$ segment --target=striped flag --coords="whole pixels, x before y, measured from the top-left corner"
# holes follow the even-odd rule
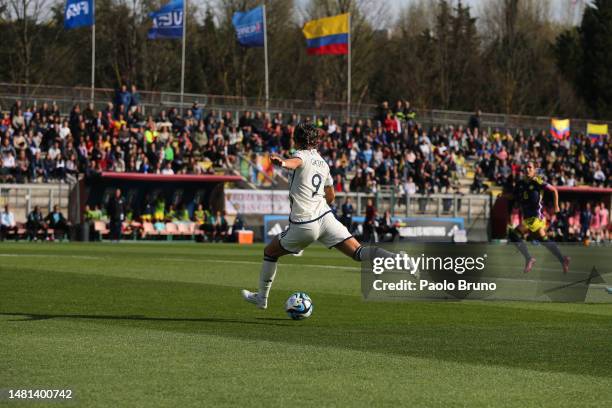
[[[339,55],[348,54],[349,50],[349,12],[335,16],[309,21],[304,25],[303,32],[307,42],[307,51],[308,55]]]
[[[608,125],[606,124],[596,124],[588,123],[587,126],[587,133],[593,142],[595,142],[599,141],[601,137],[607,135],[608,133]]]
[[[550,130],[551,134],[555,139],[562,140],[570,136],[570,119],[551,119],[551,128]]]

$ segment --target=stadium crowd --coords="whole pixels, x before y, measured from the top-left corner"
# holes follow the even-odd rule
[[[214,168],[242,165],[247,157],[254,165],[242,168],[242,173],[256,180],[258,173],[274,172],[266,157],[267,153],[291,154],[294,148],[292,131],[299,118],[295,114],[285,117],[280,113],[244,112],[237,118],[230,112],[223,113],[206,109],[197,102],[181,116],[177,108],[163,109],[153,115],[144,114],[137,88],[124,86],[117,90],[115,98],[99,111],[91,103],[85,107],[77,104],[67,113],[61,112],[56,104],[43,103],[39,106],[25,106],[17,100],[8,112],[0,113],[0,129],[1,181],[32,182],[55,180],[70,181],[79,173],[89,175],[104,171],[170,174],[202,174],[212,172]],[[468,174],[468,163],[473,163],[473,181],[469,190],[474,193],[484,193],[492,183],[510,188],[526,160],[534,160],[542,170],[543,176],[553,184],[567,186],[585,185],[612,187],[612,152],[609,135],[595,141],[583,134],[573,134],[562,142],[552,138],[546,131],[485,129],[481,124],[480,113],[476,112],[467,123],[454,126],[422,127],[409,101],[398,101],[392,105],[384,101],[373,117],[342,124],[328,118],[317,118],[314,123],[323,130],[320,151],[330,166],[337,191],[377,193],[383,187],[394,190],[400,197],[405,194],[456,193],[460,192],[458,180]]]
[[[55,103],[29,106],[16,101],[8,112],[0,113],[1,153],[2,162],[0,178],[19,182],[73,178],[76,174],[100,171],[158,173],[165,174],[210,172],[215,167],[227,167],[235,162],[238,153],[254,158],[261,167],[257,154],[267,152],[290,154],[293,149],[292,130],[298,119],[297,114],[286,118],[280,113],[272,114],[245,112],[237,119],[231,112],[222,113],[205,109],[196,102],[182,117],[176,108],[161,110],[156,115],[144,115],[136,86],[129,90],[125,85],[117,90],[115,100],[99,111],[91,104],[84,108],[77,104],[65,115]],[[609,135],[595,142],[581,133],[558,142],[542,130],[490,131],[481,127],[479,113],[474,114],[468,123],[455,126],[424,128],[417,120],[415,111],[407,101],[397,101],[393,107],[384,101],[373,118],[357,120],[350,124],[340,124],[327,118],[317,119],[316,124],[324,131],[320,150],[329,163],[340,190],[376,192],[380,185],[391,186],[408,193],[417,192],[424,193],[452,191],[458,176],[466,175],[466,160],[476,161],[472,192],[486,191],[488,180],[504,186],[518,172],[522,162],[531,158],[538,163],[548,180],[557,185],[574,185],[612,186],[612,153]]]
[[[164,174],[209,172],[215,167],[226,167],[235,162],[238,152],[249,158],[263,152],[289,154],[293,151],[292,129],[298,119],[297,114],[286,118],[280,113],[272,114],[244,112],[237,120],[231,112],[221,113],[203,108],[197,102],[181,116],[176,108],[161,110],[155,115],[144,115],[136,86],[129,90],[125,85],[117,91],[115,100],[99,111],[91,104],[84,108],[77,103],[68,114],[63,114],[54,103],[25,107],[18,99],[8,112],[0,113],[1,150],[2,164],[0,175],[4,180],[33,181],[54,179],[65,180],[79,173],[102,171],[156,173]],[[472,191],[481,192],[487,188],[486,180],[502,185],[519,172],[520,164],[528,158],[537,162],[550,182],[557,185],[574,185],[612,186],[610,137],[594,141],[582,134],[575,134],[563,141],[556,140],[543,131],[521,129],[514,131],[487,130],[481,127],[479,111],[468,122],[454,126],[424,128],[417,120],[415,111],[407,101],[397,101],[393,107],[383,101],[374,117],[341,125],[327,118],[317,119],[316,123],[324,132],[321,151],[328,160],[339,190],[376,192],[379,185],[394,186],[406,192],[444,192],[452,190],[457,177],[466,174],[466,159],[476,163]]]

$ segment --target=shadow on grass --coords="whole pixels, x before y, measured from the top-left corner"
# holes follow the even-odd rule
[[[169,322],[220,323],[248,324],[257,325],[289,326],[289,324],[269,323],[265,320],[271,321],[275,320],[287,322],[287,319],[261,318],[257,319],[262,321],[245,320],[221,318],[182,318],[160,317],[150,317],[139,315],[91,315],[69,314],[42,314],[13,312],[0,312],[0,316],[20,316],[24,319],[8,319],[8,321],[17,321],[22,322],[55,319],[73,319],[96,320],[119,320],[136,321]]]
[[[545,372],[559,372],[612,378],[612,328],[609,316],[553,311],[500,307],[493,303],[363,302],[357,297],[311,292],[317,306],[314,316],[306,321],[292,322],[281,313],[281,304],[272,303],[266,317],[241,300],[236,287],[170,281],[161,281],[99,275],[87,275],[65,272],[44,272],[25,269],[14,269],[9,272],[0,271],[0,285],[7,288],[2,299],[2,315],[17,317],[26,322],[67,319],[185,333],[220,336],[248,341],[274,341],[281,347],[311,346],[428,359],[435,365],[439,361],[451,361],[474,365],[510,367]],[[21,335],[28,336],[34,328],[30,324],[18,323],[23,328]],[[190,317],[205,313],[207,317]],[[42,324],[39,330],[47,330]]]

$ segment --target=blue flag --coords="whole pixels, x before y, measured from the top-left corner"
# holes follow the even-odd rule
[[[235,12],[232,18],[232,22],[235,28],[238,42],[245,47],[259,47],[264,46],[264,22],[263,7],[260,6],[246,12]]]
[[[149,15],[153,20],[152,28],[148,32],[148,39],[173,39],[182,38],[183,34],[183,19],[184,15],[183,10],[183,0],[172,0],[157,11],[153,12]]]
[[[95,20],[94,13],[93,0],[67,0],[64,12],[64,25],[65,29],[70,29],[93,25]]]

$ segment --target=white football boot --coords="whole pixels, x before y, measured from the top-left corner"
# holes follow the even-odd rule
[[[263,299],[259,297],[257,292],[252,292],[245,289],[244,288],[241,292],[241,293],[244,299],[245,300],[250,303],[255,304],[257,308],[262,309],[267,309],[267,298],[263,298]]]

